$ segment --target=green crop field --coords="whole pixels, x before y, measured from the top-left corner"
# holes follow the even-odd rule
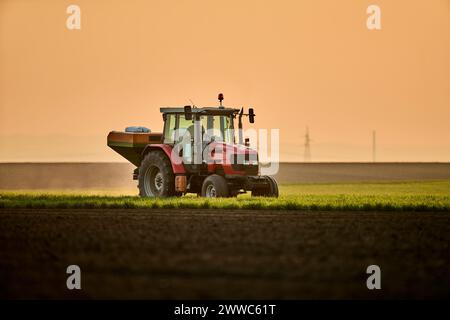
[[[28,190],[8,191],[0,191],[0,208],[169,208],[187,208],[253,209],[288,210],[367,210],[390,211],[420,211],[424,210],[443,211],[450,211],[450,179],[441,181],[411,182],[371,183],[321,184],[292,184],[280,186],[280,195],[279,199],[265,198],[253,198],[248,194],[241,195],[237,198],[215,199],[209,199],[201,198],[191,195],[179,198],[155,199],[144,199],[134,195],[130,195],[130,191],[120,191],[96,190],[87,192],[78,190],[66,191],[32,191]]]

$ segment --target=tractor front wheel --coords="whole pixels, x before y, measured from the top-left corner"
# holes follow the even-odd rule
[[[264,176],[267,181],[267,186],[263,188],[259,188],[252,190],[252,197],[258,196],[267,197],[273,197],[277,198],[279,195],[278,185],[276,180],[272,177],[268,176]]]
[[[170,161],[164,153],[160,151],[151,151],[143,159],[139,168],[138,182],[139,194],[142,197],[167,197],[176,195],[174,181],[174,176]]]
[[[209,197],[213,198],[218,197],[228,197],[229,195],[229,191],[227,183],[225,178],[219,175],[215,174],[209,176],[204,180],[201,193],[202,197]]]

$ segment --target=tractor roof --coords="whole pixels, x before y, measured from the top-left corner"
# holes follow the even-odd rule
[[[223,107],[207,107],[199,108],[193,107],[191,112],[194,113],[204,114],[211,115],[229,115],[239,113],[240,109],[229,108]],[[172,113],[184,113],[184,108],[182,107],[160,107],[160,112],[165,114]]]

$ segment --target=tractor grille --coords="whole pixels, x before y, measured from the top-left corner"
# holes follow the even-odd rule
[[[259,169],[257,164],[232,164],[232,169],[235,171],[241,171],[245,172],[245,174],[249,176],[253,176],[258,175],[258,169]]]

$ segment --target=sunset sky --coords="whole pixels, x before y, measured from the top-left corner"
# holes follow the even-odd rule
[[[111,130],[121,130],[130,125],[142,125],[160,132],[163,123],[158,107],[190,104],[190,98],[197,106],[216,105],[218,92],[224,92],[226,106],[254,107],[257,114],[255,128],[280,128],[282,161],[303,161],[305,127],[310,127],[312,161],[372,161],[372,130],[377,131],[377,161],[450,161],[450,0],[341,0],[150,0],[71,0],[0,0],[0,161],[126,161],[106,146],[106,135]],[[81,7],[81,30],[68,30],[66,9],[71,3]],[[381,30],[368,30],[366,9],[371,3],[381,7]]]

